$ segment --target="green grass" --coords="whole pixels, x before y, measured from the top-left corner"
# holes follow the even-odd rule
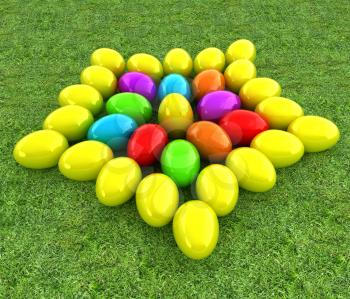
[[[326,298],[350,298],[350,292],[350,175],[350,125],[349,2],[345,0],[333,1],[218,1],[106,1],[1,1],[0,6],[0,293],[0,298],[23,297],[31,298],[46,297],[140,297],[263,298],[305,297]],[[171,47],[185,47],[193,56],[203,48],[214,46],[224,49],[237,38],[248,38],[258,46],[256,63],[259,75],[272,77],[281,83],[284,96],[294,99],[304,107],[306,113],[324,116],[334,121],[340,129],[342,138],[335,148],[325,152],[306,155],[297,165],[278,171],[278,184],[269,193],[255,194],[242,191],[234,213],[220,220],[220,238],[216,250],[207,260],[190,261],[176,247],[170,225],[161,229],[154,229],[146,225],[137,214],[134,200],[118,208],[104,207],[96,201],[93,182],[81,183],[67,180],[55,169],[36,171],[21,168],[12,158],[12,148],[19,138],[40,127],[47,114],[58,106],[56,99],[61,88],[79,82],[79,72],[87,65],[90,52],[99,47],[116,47],[126,58],[137,52],[147,52],[162,58]],[[191,199],[191,191],[184,190],[182,199]]]

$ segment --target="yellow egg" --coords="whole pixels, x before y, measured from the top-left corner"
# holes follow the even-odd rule
[[[276,168],[286,167],[294,164],[299,161],[302,157],[304,153],[304,147],[302,142],[297,137],[290,133],[284,131],[278,130],[268,130],[259,134],[252,140],[251,147],[256,149],[260,151],[267,156]]]
[[[303,110],[300,105],[293,101],[289,99],[281,97],[272,97],[264,100],[259,103],[256,107],[255,111],[267,121],[271,129],[278,129],[285,130],[292,121],[304,114]]]
[[[169,223],[173,218],[178,206],[179,200],[179,193],[176,184],[166,175],[159,173],[155,173],[147,176],[143,179],[137,188],[136,195],[136,201],[137,209],[142,219],[151,226],[156,227],[160,227]]]
[[[100,92],[104,99],[111,97],[112,95],[116,93],[117,81],[116,77],[113,72],[106,68],[98,65],[94,65],[88,67],[83,70],[80,76],[81,83],[89,85],[96,89]]]
[[[241,59],[247,59],[253,62],[255,60],[256,54],[256,50],[255,45],[250,41],[245,39],[241,39],[232,43],[228,48],[226,52],[226,63],[229,64],[236,60]]]
[[[173,232],[175,240],[180,250],[188,257],[194,259],[202,259],[207,257],[212,253],[216,246],[219,234],[219,225],[217,217],[213,209],[205,202],[198,200],[193,200],[187,202],[180,206],[175,215],[173,222]]]
[[[250,109],[255,109],[256,105],[258,105],[262,101],[266,99],[271,97],[280,96],[281,92],[281,87],[278,82],[272,79],[268,78],[253,78],[245,83],[240,90],[239,95],[242,103],[245,108]]]
[[[207,48],[203,50],[195,57],[194,62],[194,69],[197,74],[200,72],[204,70],[211,69],[215,69],[221,72],[224,68],[225,64],[225,56],[223,52],[219,49],[214,47],[210,47],[212,48]]]
[[[187,129],[193,122],[193,112],[191,107],[188,101],[185,97],[180,94],[173,93],[166,96],[162,101],[159,108],[158,115],[159,124],[167,131],[169,135],[176,138],[184,136]]]
[[[234,150],[227,156],[226,161],[226,166],[230,168],[235,175],[238,181],[239,186],[244,189],[253,192],[265,192],[273,188],[276,182],[276,174],[275,169],[273,165],[269,159],[261,152],[253,148],[242,147]]]
[[[109,206],[115,206],[120,205],[128,201],[134,196],[136,189],[142,178],[142,173],[140,167],[133,159],[126,157],[118,157],[107,162],[103,167],[97,178],[96,185],[96,194],[99,201],[103,204]]]
[[[96,141],[89,140],[78,143],[69,148],[64,152],[59,161],[59,169],[62,174],[68,178],[74,180],[83,181],[87,181],[96,179],[101,169],[107,162],[113,158],[113,152],[108,146],[103,143]]]
[[[68,141],[77,141],[83,139],[86,135],[89,128],[92,124],[94,120],[93,116],[89,110],[83,107],[76,105],[69,105],[57,109],[50,113],[45,120],[43,125],[43,129],[47,129],[54,130],[62,134],[66,137]]]
[[[316,116],[302,116],[293,121],[289,126],[287,131],[298,137],[303,143],[305,148],[305,152],[318,152],[323,151],[329,149],[335,145],[338,141],[340,137],[340,133],[338,127],[334,123],[327,119],[322,117]]]
[[[133,54],[128,60],[127,63],[127,68],[129,72],[133,71],[137,72],[141,72],[146,74],[150,76],[157,82],[163,77],[163,69],[162,65],[159,60],[155,57],[151,55],[143,53]]]
[[[193,65],[192,59],[188,52],[183,49],[179,48],[174,48],[167,53],[163,61],[163,67],[165,74],[176,73],[180,74],[186,77],[190,75],[192,71]]]
[[[120,53],[115,50],[108,48],[99,48],[93,52],[90,58],[90,61],[91,65],[97,65],[105,67],[112,71],[116,76],[120,76],[124,71],[125,67],[125,62],[123,57]]]
[[[15,160],[21,165],[28,168],[36,169],[40,169],[49,168],[55,166],[58,162],[60,157],[63,153],[68,147],[68,143],[65,137],[61,133],[51,130],[39,130],[41,131],[36,131],[27,135],[17,142],[14,149],[13,154]]]
[[[65,88],[60,92],[58,99],[60,106],[73,105],[78,105],[83,107],[87,109],[94,115],[96,115],[100,113],[103,107],[103,100],[102,96],[98,90],[91,86],[84,84],[75,84],[77,85],[72,85]]]
[[[229,65],[226,69],[224,74],[226,85],[229,89],[235,92],[239,91],[240,88],[248,81],[256,77],[256,68],[255,66],[250,60],[246,59],[238,59],[240,60],[236,60]]]
[[[234,208],[237,202],[238,198],[239,191],[237,179],[231,170],[227,167],[223,165],[217,164],[211,164],[203,169],[200,173],[197,179],[196,184],[196,192],[199,199],[209,204],[213,209],[218,216],[224,216],[230,213]]]

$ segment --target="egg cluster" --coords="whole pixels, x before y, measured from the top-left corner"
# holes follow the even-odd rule
[[[207,48],[200,52],[193,61],[185,50],[178,48],[169,50],[162,63],[152,55],[141,53],[131,56],[126,64],[121,54],[114,50],[105,48],[97,49],[91,56],[91,65],[83,70],[80,77],[81,84],[72,85],[65,88],[59,94],[58,101],[61,107],[49,114],[43,124],[43,129],[27,135],[16,144],[13,154],[16,161],[23,166],[35,169],[49,168],[58,165],[60,172],[69,179],[83,181],[96,180],[96,194],[99,201],[108,206],[121,205],[135,196],[137,209],[142,219],[152,227],[161,227],[172,221],[175,241],[182,252],[190,258],[199,259],[209,256],[217,244],[219,232],[218,216],[225,216],[232,212],[237,202],[240,188],[253,192],[266,192],[276,184],[276,168],[289,166],[299,161],[306,152],[318,152],[331,148],[339,140],[339,131],[336,125],[321,116],[304,116],[303,109],[294,101],[281,96],[281,85],[273,79],[258,77],[254,63],[256,52],[254,44],[247,40],[238,40],[231,44],[225,54],[217,48]],[[188,186],[195,183],[196,199],[187,201],[179,207],[179,188]],[[156,165],[160,162],[162,173],[153,173],[143,178],[141,167]],[[201,160],[208,161],[209,165],[200,170]],[[154,117],[158,118],[158,123],[149,123]]]

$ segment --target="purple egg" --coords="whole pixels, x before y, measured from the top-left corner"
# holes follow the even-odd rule
[[[145,97],[150,101],[154,100],[156,93],[156,85],[152,78],[145,74],[138,72],[127,72],[120,77],[118,81],[118,88],[120,92],[130,92],[137,93]]]
[[[232,92],[228,91],[215,91],[207,94],[200,100],[197,106],[198,116],[199,114],[200,119],[204,120],[213,121],[218,121],[222,117],[229,112],[233,110],[240,109],[241,103],[239,96]]]

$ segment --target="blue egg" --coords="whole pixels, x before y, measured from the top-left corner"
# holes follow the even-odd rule
[[[131,134],[132,134],[137,127],[137,123],[130,117],[126,115],[122,114],[112,114],[103,117],[96,121],[89,129],[87,137],[90,140],[96,140],[102,142],[106,144],[116,151],[120,150],[125,149]]]
[[[188,82],[184,76],[177,74],[171,74],[167,76],[161,81],[161,82],[158,89],[158,96],[159,100],[163,100],[163,98],[169,94],[173,93],[177,93],[182,95],[191,102],[191,90],[189,82]]]

